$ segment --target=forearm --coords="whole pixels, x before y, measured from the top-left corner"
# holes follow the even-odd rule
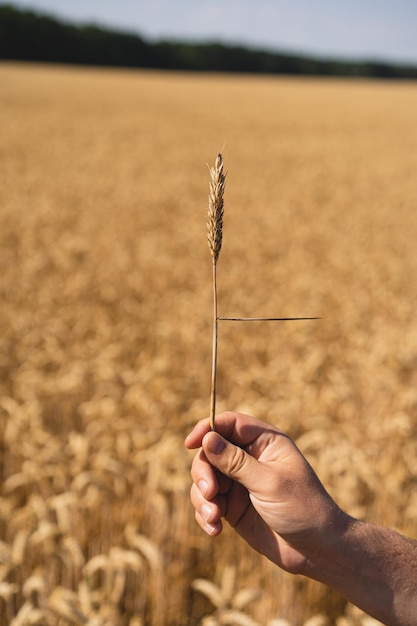
[[[390,530],[346,517],[341,527],[329,534],[325,540],[325,549],[315,555],[307,564],[306,574],[335,589],[351,602],[388,626],[417,626],[417,543]]]

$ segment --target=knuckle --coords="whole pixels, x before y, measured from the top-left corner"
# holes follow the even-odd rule
[[[237,475],[241,474],[245,467],[246,461],[246,453],[241,448],[233,446],[233,450],[228,459],[228,470],[231,475]]]

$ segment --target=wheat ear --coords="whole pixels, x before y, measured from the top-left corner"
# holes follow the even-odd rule
[[[213,340],[212,363],[211,390],[210,423],[210,428],[215,431],[216,390],[217,368],[218,319],[217,306],[217,263],[222,244],[223,226],[225,176],[222,154],[218,153],[214,166],[209,168],[210,175],[209,188],[208,208],[207,231],[208,243],[212,258],[213,276]]]

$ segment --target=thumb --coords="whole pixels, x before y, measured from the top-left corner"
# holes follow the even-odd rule
[[[257,460],[242,449],[228,441],[216,432],[211,431],[205,435],[202,444],[204,452],[209,462],[222,473],[232,479],[240,483],[249,490],[254,483],[259,480],[259,473],[260,465]]]

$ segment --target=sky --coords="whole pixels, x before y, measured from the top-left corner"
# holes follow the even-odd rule
[[[7,4],[42,11],[72,21],[87,22],[137,33],[149,41],[165,38],[198,41],[213,40],[279,51],[311,54],[322,57],[332,57],[356,59],[366,59],[417,64],[417,0],[14,0],[5,0]]]

